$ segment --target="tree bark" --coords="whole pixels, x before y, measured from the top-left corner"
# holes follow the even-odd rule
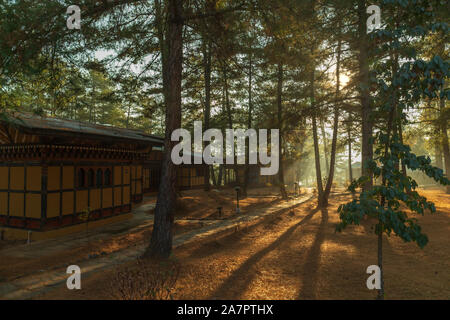
[[[217,182],[215,177],[214,168],[212,165],[210,166],[206,166],[207,170],[204,171],[206,171],[210,170],[211,171],[210,176],[212,180],[214,186],[217,186]],[[205,177],[206,179],[206,174]]]
[[[313,133],[314,149],[315,161],[316,179],[318,195],[318,207],[322,207],[323,205],[323,190],[322,179],[320,161],[320,155],[318,139],[317,127],[317,123],[315,114],[313,114],[312,119]]]
[[[384,300],[384,286],[383,267],[383,256],[382,252],[383,248],[382,243],[383,234],[381,231],[378,235],[378,247],[377,251],[378,265],[380,268],[380,276],[381,288],[378,292],[378,299],[380,300]],[[382,226],[382,222],[379,222],[381,226]]]
[[[368,190],[372,188],[373,184],[373,176],[369,169],[366,166],[368,161],[373,160],[373,146],[371,141],[373,128],[373,121],[371,118],[370,87],[369,77],[368,40],[366,25],[367,17],[367,5],[365,0],[358,0],[358,22],[359,44],[359,53],[358,57],[359,73],[359,84],[361,106],[362,124],[362,175],[369,178],[367,182],[363,185],[363,190]]]
[[[283,199],[287,199],[287,193],[285,188],[284,177],[283,166],[282,137],[283,133],[282,112],[282,98],[283,76],[283,65],[278,63],[278,73],[277,96],[277,105],[278,109],[277,114],[279,130],[279,168],[278,177],[279,181],[280,193]]]
[[[251,129],[252,125],[252,111],[253,107],[252,102],[252,79],[253,73],[252,75],[253,70],[252,61],[252,54],[250,51],[249,56],[249,71],[248,94],[248,114],[247,125],[248,129]],[[246,139],[246,159],[244,181],[242,196],[245,198],[247,197],[247,191],[249,183],[250,166],[249,164],[250,156],[249,143],[249,139]]]
[[[443,157],[441,148],[441,144],[439,143],[438,142],[435,146],[435,166],[441,169],[443,169]],[[438,133],[440,136],[440,129]]]
[[[211,41],[208,37],[208,39],[203,38],[203,53],[204,75],[205,102],[204,125],[204,131],[208,130],[210,126],[211,94]],[[209,168],[205,171],[205,191],[210,191],[211,188],[210,183],[210,173]],[[205,149],[208,146],[209,142],[205,140],[204,145]]]
[[[315,163],[316,179],[318,195],[318,207],[322,207],[323,203],[322,204],[323,198],[323,189],[321,169],[320,160],[320,155],[318,137],[318,132],[316,116],[315,103],[315,91],[314,87],[315,75],[315,67],[313,66],[311,71],[310,88],[310,95],[312,115],[313,139],[314,147]],[[311,54],[313,51],[311,49]]]
[[[168,15],[165,40],[167,43],[167,65],[163,66],[163,73],[167,72],[165,79],[168,79],[165,83],[168,87],[163,88],[166,93],[165,130],[165,150],[162,165],[161,182],[159,188],[155,212],[154,225],[150,244],[143,256],[151,257],[166,258],[170,256],[172,248],[173,233],[172,233],[175,210],[175,205],[177,197],[176,190],[176,167],[171,160],[171,151],[176,142],[171,142],[171,137],[172,131],[181,127],[181,96],[182,62],[183,55],[182,48],[183,42],[182,31],[183,27],[182,18],[182,0],[168,0]]]
[[[352,147],[351,134],[350,125],[348,128],[348,162],[349,178],[350,184],[353,180],[352,163]]]
[[[321,133],[323,141],[324,158],[325,162],[326,175],[328,176],[330,171],[330,165],[328,157],[328,140],[326,136],[325,126],[323,117],[320,117],[320,125]]]
[[[223,81],[224,89],[223,87],[225,99],[225,107],[227,115],[229,129],[233,129],[233,120],[232,113],[229,96],[228,76],[226,63],[224,61],[223,64]],[[238,165],[234,164],[233,169],[235,173],[235,178],[236,176],[235,183],[239,185],[239,176],[237,166]]]
[[[445,111],[444,113],[445,105],[445,98],[441,98],[440,101],[440,110],[441,142],[442,149],[444,157],[445,169],[445,173],[447,178],[450,179],[450,154],[449,139],[447,131],[447,124],[448,120],[445,116]],[[446,186],[446,193],[450,195],[450,186]]]
[[[233,121],[231,108],[229,96],[228,76],[228,75],[225,63],[224,62],[223,69],[223,81],[224,85],[225,105],[227,114],[228,126],[231,130],[233,127]]]
[[[219,169],[217,181],[217,185],[220,186],[222,185],[223,173],[223,164],[220,164],[219,167]]]
[[[339,120],[339,110],[338,105],[334,105],[334,116],[333,131],[331,151],[330,164],[328,177],[326,186],[324,192],[322,203],[323,207],[324,206],[328,205],[328,199],[331,191],[332,183],[333,185],[335,167],[336,157],[337,140]],[[342,42],[341,41],[340,36],[338,36],[337,58],[336,73],[336,99],[338,99],[340,94],[340,75],[341,53],[341,46]],[[337,29],[340,31],[340,24]]]

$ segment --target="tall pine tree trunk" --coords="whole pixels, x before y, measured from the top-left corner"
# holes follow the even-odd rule
[[[441,169],[443,169],[443,162],[442,158],[443,158],[442,154],[441,145],[440,143],[436,143],[435,148],[435,166]],[[440,137],[440,129],[438,132],[438,133]]]
[[[349,124],[347,132],[348,136],[348,165],[349,177],[349,181],[351,182],[353,181],[352,162],[352,147],[351,132],[351,128]]]
[[[217,186],[221,186],[222,185],[223,175],[223,166],[225,165],[221,164],[219,165],[219,169],[217,181]]]
[[[204,125],[204,131],[208,130],[210,126],[211,99],[211,41],[208,37],[208,39],[203,38],[203,53],[204,75],[205,102]],[[210,172],[208,164],[205,173],[205,191],[209,191],[211,189],[210,182]],[[205,149],[208,146],[209,142],[205,141],[204,144]]]
[[[333,131],[331,151],[330,164],[328,177],[326,186],[324,192],[322,203],[324,206],[328,205],[328,199],[331,191],[332,183],[333,185],[335,167],[336,157],[337,141],[339,118],[339,109],[338,105],[334,105],[334,114]],[[338,35],[337,59],[336,70],[336,101],[339,97],[340,93],[340,76],[341,54],[341,47],[342,41],[341,43],[340,35]],[[340,23],[338,27],[340,29]]]
[[[223,82],[224,88],[223,88],[225,99],[225,107],[227,115],[228,125],[229,129],[233,129],[233,120],[231,106],[229,97],[229,93],[228,76],[226,62],[223,62],[222,69],[223,67]],[[237,167],[236,162],[233,166],[233,171],[234,169],[236,180],[235,178],[235,182],[238,186],[239,182],[239,176]]]
[[[171,137],[172,131],[181,127],[181,91],[182,69],[182,59],[183,55],[182,48],[183,43],[182,30],[183,26],[182,19],[182,6],[183,2],[180,0],[168,0],[167,14],[168,14],[165,39],[167,51],[167,59],[163,59],[163,64],[166,63],[163,67],[163,73],[168,73],[162,77],[166,80],[164,90],[166,99],[165,122],[166,126],[165,135],[165,150],[162,165],[161,182],[159,188],[154,217],[154,225],[150,243],[144,255],[148,257],[152,257],[167,258],[171,254],[173,235],[172,231],[175,211],[176,196],[176,167],[171,160],[171,152],[176,142],[171,142]]]
[[[313,135],[314,149],[315,161],[316,179],[318,195],[318,206],[321,207],[323,206],[323,190],[322,179],[320,161],[320,155],[318,139],[316,114],[313,114],[312,117]]]
[[[318,197],[318,207],[322,207],[323,203],[323,189],[321,169],[320,160],[320,156],[318,136],[318,132],[315,105],[315,90],[314,86],[315,78],[315,67],[313,66],[311,71],[310,86],[310,96],[312,115],[313,142],[314,146],[315,166]],[[313,50],[310,51],[313,53]]]
[[[326,174],[328,177],[330,170],[330,165],[328,157],[329,150],[328,149],[328,140],[326,136],[325,126],[323,117],[320,117],[320,126],[323,143],[324,156],[325,164]]]
[[[210,176],[212,180],[214,186],[217,186],[217,182],[215,176],[214,169],[213,165],[209,166],[206,166],[206,170],[204,171],[209,171],[210,169]]]
[[[248,129],[251,129],[252,125],[252,112],[253,107],[252,102],[253,104],[252,97],[252,79],[253,73],[252,58],[252,54],[250,51],[249,56],[249,71],[248,94],[248,116],[247,125]],[[247,160],[245,164],[245,168],[244,181],[242,196],[247,198],[247,191],[249,183],[250,168],[249,161],[250,160],[249,139],[247,139],[246,142],[246,158]]]
[[[280,193],[283,199],[287,199],[287,193],[285,188],[284,177],[283,166],[282,137],[283,133],[282,112],[282,98],[283,76],[283,65],[278,63],[278,73],[277,96],[277,115],[279,130],[279,168],[278,177],[279,181]]]
[[[440,110],[441,142],[442,149],[444,157],[445,171],[446,177],[450,179],[450,154],[449,139],[447,131],[447,124],[448,120],[445,116],[445,111],[444,113],[445,105],[445,97],[444,97],[440,99]],[[450,186],[446,186],[446,193],[450,195]]]
[[[372,188],[373,184],[373,176],[369,169],[365,166],[367,162],[373,159],[373,146],[371,142],[373,127],[371,116],[370,89],[369,75],[368,38],[366,26],[367,16],[366,9],[367,11],[367,4],[365,0],[358,0],[358,22],[359,44],[359,53],[358,57],[359,73],[359,86],[361,106],[362,122],[362,175],[368,177],[369,179],[363,186],[364,191]]]

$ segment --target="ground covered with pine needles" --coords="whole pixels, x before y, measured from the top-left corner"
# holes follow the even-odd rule
[[[242,229],[215,239],[210,239],[180,247],[174,250],[171,262],[179,266],[179,273],[171,295],[175,299],[374,299],[377,293],[366,288],[366,267],[377,263],[377,240],[372,228],[373,222],[368,220],[359,226],[350,226],[342,233],[335,233],[335,225],[338,221],[337,207],[342,203],[351,200],[351,194],[333,194],[328,210],[316,210],[314,201],[310,201],[293,210],[273,219],[266,220],[250,228]],[[449,244],[450,224],[450,196],[439,190],[421,190],[422,194],[437,205],[437,213],[418,218],[430,241],[423,250],[412,243],[406,243],[394,236],[384,238],[384,266],[386,299],[450,299],[450,248]],[[82,290],[70,291],[64,288],[54,290],[37,298],[52,299],[111,299],[111,282],[118,269],[112,269],[83,279]],[[134,267],[130,264],[119,268]]]

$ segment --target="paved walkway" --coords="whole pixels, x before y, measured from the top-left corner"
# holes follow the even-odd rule
[[[255,223],[266,217],[277,215],[310,200],[313,197],[309,194],[268,207],[260,208],[241,216],[226,220],[202,220],[203,227],[175,236],[173,244],[174,248],[202,239]],[[59,268],[55,270],[45,271],[16,279],[7,283],[0,283],[0,299],[30,299],[48,291],[58,286],[64,285],[68,277],[65,268]],[[47,240],[8,249],[8,254],[30,258],[38,258],[44,254],[51,254],[65,249],[86,241],[85,235],[78,234],[54,240]],[[82,279],[99,270],[104,270],[132,260],[143,254],[145,246],[128,247],[110,254],[78,262],[82,272]],[[155,204],[149,202],[134,209],[135,216],[130,220],[112,225],[96,228],[96,234],[91,236],[91,239],[100,239],[110,235],[113,231],[115,234],[128,233],[142,228],[146,228],[153,223],[153,217],[145,213]],[[194,223],[198,223],[198,220],[190,220]]]
[[[51,239],[42,240],[1,250],[1,255],[23,258],[38,258],[44,255],[50,255],[66,249],[86,244],[87,238],[91,241],[99,240],[111,237],[111,235],[118,235],[132,233],[138,230],[149,227],[153,222],[153,215],[147,214],[149,210],[155,207],[154,198],[144,198],[143,203],[132,209],[133,215],[131,219],[98,227],[88,231],[88,233],[84,232],[78,232],[64,236]]]

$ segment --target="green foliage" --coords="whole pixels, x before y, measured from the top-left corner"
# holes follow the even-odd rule
[[[405,41],[406,37],[413,35],[415,41],[431,32],[440,32],[445,36],[448,31],[446,24],[436,22],[431,8],[423,1],[384,1],[383,12],[394,12],[406,19],[399,24],[395,15],[383,15],[387,22],[387,28],[371,34],[373,41],[381,41],[388,54],[387,58],[375,65],[372,80],[376,85],[375,105],[376,109],[375,115],[382,123],[380,130],[374,137],[376,148],[373,160],[365,164],[369,167],[376,181],[383,181],[370,189],[362,191],[359,196],[351,202],[340,206],[338,210],[341,222],[335,227],[338,232],[342,231],[347,225],[360,223],[365,215],[379,220],[375,228],[375,234],[389,234],[393,233],[407,242],[416,242],[421,249],[429,242],[415,218],[411,218],[403,208],[407,208],[413,213],[422,215],[427,212],[436,212],[435,206],[416,191],[417,182],[400,170],[400,162],[409,170],[422,172],[442,185],[450,185],[450,180],[444,176],[442,169],[432,166],[430,157],[414,155],[409,146],[402,143],[397,128],[408,123],[406,112],[408,108],[420,103],[421,99],[449,99],[450,91],[444,87],[445,79],[449,78],[449,62],[436,55],[426,61],[417,57],[415,50],[410,50],[410,41]],[[362,187],[369,177],[362,177],[352,183],[348,190],[354,191],[358,187]],[[426,12],[425,19],[417,13]],[[413,25],[421,20],[422,25]]]

